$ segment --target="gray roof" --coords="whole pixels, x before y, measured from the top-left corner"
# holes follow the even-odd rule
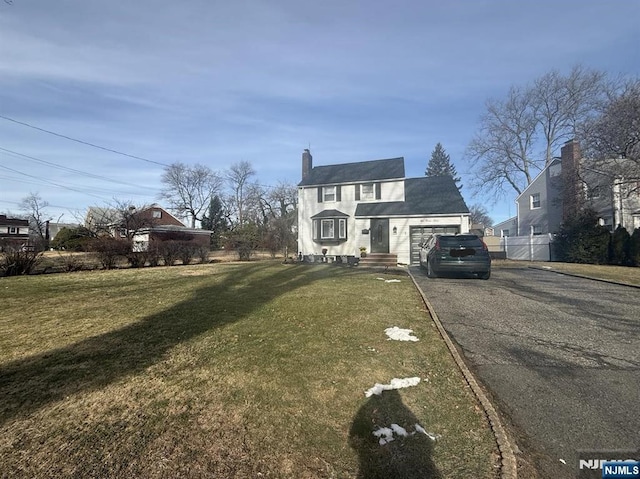
[[[349,215],[338,210],[334,209],[329,209],[331,210],[324,210],[317,214],[311,217],[313,219],[324,218],[349,217]]]
[[[359,203],[354,216],[358,217],[400,216],[419,215],[450,214],[468,214],[469,210],[453,179],[447,175],[437,177],[429,177],[411,178],[405,180],[405,201],[366,203]]]
[[[300,182],[298,186],[324,185],[362,182],[404,178],[405,174],[404,167],[404,157],[397,158],[377,160],[353,163],[340,164],[314,167],[311,171],[309,177]]]

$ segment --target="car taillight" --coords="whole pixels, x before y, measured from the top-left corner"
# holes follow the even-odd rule
[[[435,250],[438,251],[440,250],[440,243],[439,238],[437,238],[435,244]]]

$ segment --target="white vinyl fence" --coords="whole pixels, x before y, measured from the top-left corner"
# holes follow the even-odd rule
[[[552,243],[553,239],[552,235],[548,234],[547,235],[531,236],[505,237],[501,238],[500,245],[505,252],[507,259],[535,261],[550,261],[552,257]]]

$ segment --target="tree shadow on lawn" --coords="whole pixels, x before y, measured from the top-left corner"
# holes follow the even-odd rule
[[[166,352],[178,344],[208,331],[242,319],[258,308],[284,293],[336,274],[335,270],[302,268],[297,266],[284,266],[273,274],[265,274],[264,269],[273,268],[272,264],[256,265],[233,267],[217,285],[196,290],[190,299],[121,329],[80,341],[71,345],[12,362],[0,367],[0,425],[13,419],[25,417],[47,404],[61,400],[71,395],[100,389],[126,376],[139,373],[160,360]],[[168,285],[166,295],[172,294]]]
[[[415,479],[438,479],[442,477],[432,460],[433,448],[433,440],[415,427],[420,422],[409,408],[404,404],[398,390],[391,390],[370,397],[358,411],[351,425],[349,436],[349,444],[359,455],[359,479],[385,479],[392,478]],[[385,434],[374,435],[374,431],[381,431],[381,428],[389,428]]]

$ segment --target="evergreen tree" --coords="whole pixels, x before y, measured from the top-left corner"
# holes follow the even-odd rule
[[[218,249],[221,245],[221,237],[223,233],[229,230],[228,224],[224,209],[220,199],[216,194],[210,201],[209,207],[201,222],[202,229],[210,230],[213,232],[211,236],[211,247],[214,249]]]
[[[461,178],[457,176],[457,172],[454,165],[450,162],[450,156],[445,151],[442,145],[438,142],[432,153],[425,172],[425,175],[429,177],[440,176],[450,176],[454,181],[459,190],[463,187],[460,183]]]

